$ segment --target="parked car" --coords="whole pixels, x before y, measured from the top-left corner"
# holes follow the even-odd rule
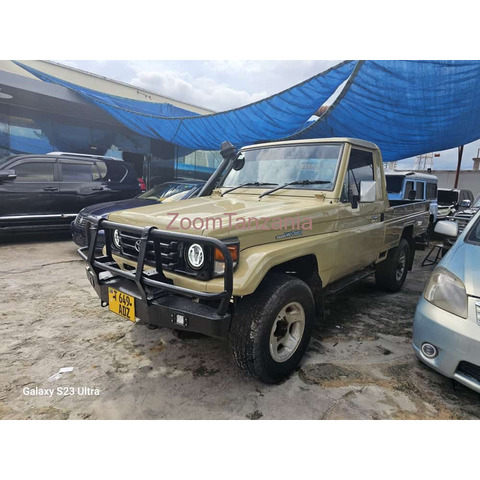
[[[385,171],[388,197],[392,205],[400,201],[403,203],[407,200],[414,201],[424,201],[426,200],[430,202],[430,212],[433,225],[436,221],[438,209],[437,196],[438,178],[433,175],[420,173],[411,171],[409,172],[396,172]]]
[[[0,234],[25,231],[54,231],[68,228],[71,221],[82,208],[93,204],[130,198],[139,194],[141,190],[134,171],[129,165],[122,160],[109,157],[59,153],[43,155],[17,155],[6,158],[0,164]]]
[[[469,208],[473,202],[474,198],[473,194],[470,190],[460,189],[456,189],[438,188],[438,204],[439,206],[437,220],[443,220],[452,215],[456,212],[461,209]]]
[[[465,228],[470,221],[480,209],[480,194],[474,202],[473,205],[468,208],[460,209],[450,218],[457,222],[459,226],[459,233],[462,233]]]
[[[277,383],[291,373],[301,360],[308,346],[315,320],[322,321],[325,315],[324,298],[370,275],[375,275],[377,287],[392,292],[399,291],[413,265],[415,238],[427,231],[429,219],[429,202],[416,202],[390,207],[387,198],[381,152],[375,144],[357,139],[325,138],[251,145],[237,153],[231,144],[224,144],[221,151],[224,161],[206,184],[201,196],[185,200],[173,210],[170,204],[111,212],[107,218],[93,221],[109,238],[105,255],[86,255],[96,242],[95,227],[89,240],[89,247],[80,248],[79,253],[85,261],[87,277],[104,305],[125,319],[149,325],[199,333],[229,339],[234,359],[245,372],[266,383]],[[67,279],[62,279],[63,288],[68,288]]]
[[[394,172],[388,171],[385,173],[388,197],[391,205],[396,205],[410,201],[415,202],[422,201],[426,201],[430,202],[430,218],[429,227],[425,236],[417,241],[417,245],[423,248],[427,246],[432,235],[434,226],[437,220],[438,209],[437,196],[438,178],[433,175],[420,173],[411,171],[407,172]]]
[[[166,200],[171,201],[187,199],[192,197],[199,193],[205,182],[201,181],[177,180],[160,184],[134,198],[92,205],[81,210],[71,224],[72,239],[78,245],[84,247],[87,243],[87,233],[86,229],[87,221],[87,217],[106,218],[109,213],[116,211],[123,210],[162,203]],[[101,248],[104,243],[104,234],[102,230],[99,235],[97,248]]]
[[[413,328],[413,347],[418,358],[427,365],[444,375],[454,379],[480,393],[480,283],[479,279],[480,265],[480,211],[479,211],[441,261],[433,272],[416,309]],[[458,229],[456,222],[442,221],[437,224],[435,231],[449,237],[455,237]]]

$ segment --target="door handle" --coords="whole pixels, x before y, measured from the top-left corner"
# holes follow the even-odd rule
[[[43,190],[49,192],[51,192],[58,191],[58,187],[43,187]]]
[[[92,187],[91,190],[94,191],[101,191],[105,189],[102,187]]]

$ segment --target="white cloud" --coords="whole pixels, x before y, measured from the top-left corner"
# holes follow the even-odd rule
[[[132,84],[141,88],[148,89],[168,97],[217,111],[221,111],[245,105],[261,99],[269,95],[265,91],[253,93],[240,89],[236,89],[224,84],[216,82],[214,79],[202,76],[195,78],[186,73],[181,73],[169,70],[152,72],[139,71],[131,81]]]

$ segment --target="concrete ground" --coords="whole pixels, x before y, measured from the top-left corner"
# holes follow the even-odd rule
[[[59,240],[58,236],[36,240],[17,240],[0,244],[0,291],[2,295],[0,316],[0,418],[7,419],[459,419],[480,419],[479,395],[429,369],[415,359],[411,346],[412,320],[417,300],[432,269],[419,267],[425,252],[418,252],[415,266],[401,292],[391,295],[377,291],[372,280],[366,280],[328,303],[328,321],[316,328],[307,354],[298,370],[280,386],[266,386],[245,376],[232,362],[226,342],[206,337],[179,339],[169,330],[152,330],[130,323],[102,308],[86,277],[74,245],[67,236]],[[47,380],[64,366],[74,368],[53,381]]]

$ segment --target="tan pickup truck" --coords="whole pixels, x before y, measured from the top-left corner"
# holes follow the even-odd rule
[[[371,274],[375,275],[378,287],[393,292],[400,290],[413,263],[415,238],[425,234],[429,220],[428,201],[390,207],[387,195],[381,153],[376,145],[358,139],[330,138],[299,141],[285,141],[244,147],[238,153],[227,141],[222,147],[223,162],[198,197],[180,202],[145,207],[112,213],[107,220],[91,219],[89,246],[78,250],[87,264],[87,275],[103,306],[134,322],[228,338],[237,364],[251,375],[267,383],[278,383],[296,367],[307,349],[315,319],[323,320],[325,296]],[[105,230],[106,246],[101,257],[94,252],[98,230]]]

